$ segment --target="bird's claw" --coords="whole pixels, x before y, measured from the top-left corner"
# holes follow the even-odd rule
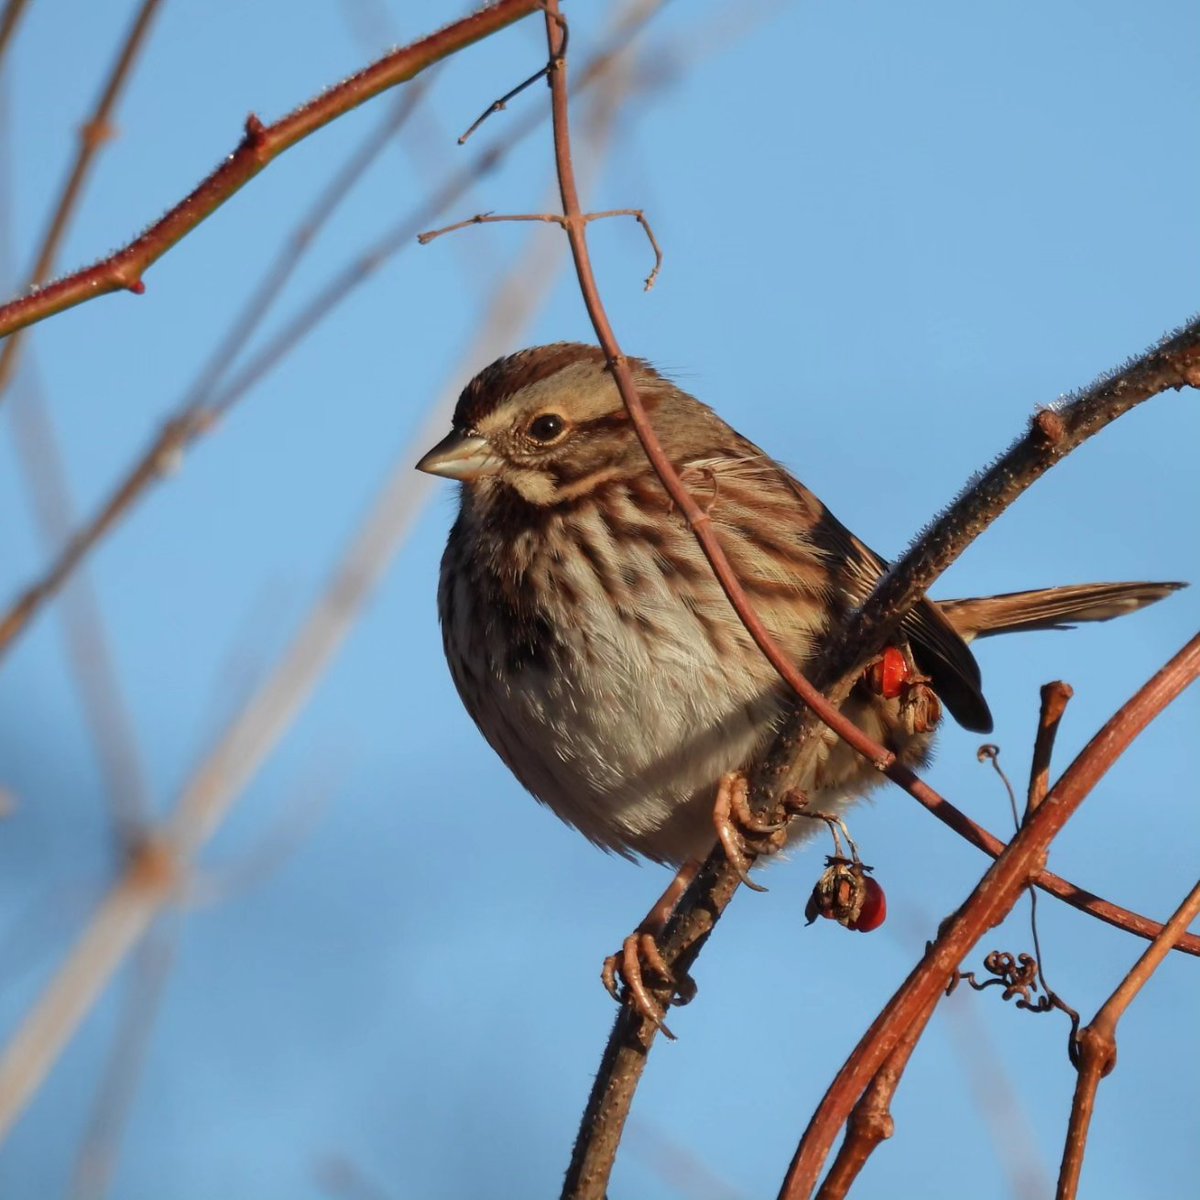
[[[633,1008],[671,1040],[677,1040],[664,1021],[665,1011],[656,1000],[646,980],[647,975],[656,976],[661,986],[672,989],[670,1004],[681,1006],[690,1002],[696,994],[696,985],[687,973],[677,975],[666,962],[653,934],[639,929],[625,938],[621,951],[606,958],[600,976],[607,991],[619,1003],[629,997]]]
[[[713,815],[715,830],[727,858],[745,885],[756,892],[764,892],[768,889],[750,879],[746,850],[752,850],[755,855],[774,852],[782,846],[787,822],[775,823],[763,821],[754,815],[749,805],[749,786],[746,776],[739,772],[732,772],[723,776],[719,784]]]

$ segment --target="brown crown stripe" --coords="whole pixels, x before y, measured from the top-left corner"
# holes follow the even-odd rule
[[[576,343],[557,343],[551,345],[531,348],[497,360],[484,369],[471,380],[461,394],[455,412],[454,423],[456,428],[472,428],[504,402],[524,389],[547,379],[568,367],[582,362],[605,366],[605,354],[598,347]],[[646,361],[630,358],[629,362],[637,378],[659,382],[662,378]]]

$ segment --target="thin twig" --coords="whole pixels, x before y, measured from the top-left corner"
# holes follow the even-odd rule
[[[1080,1031],[1077,1041],[1077,1079],[1056,1194],[1058,1200],[1075,1200],[1089,1129],[1099,1083],[1116,1065],[1117,1052],[1115,1035],[1117,1023],[1138,993],[1167,956],[1175,939],[1200,913],[1200,884],[1198,882],[1164,927],[1163,932],[1146,950],[1087,1027]]]
[[[425,69],[538,9],[538,0],[499,0],[423,39],[396,50],[336,86],[326,90],[274,124],[266,125],[253,113],[246,121],[244,136],[234,151],[183,200],[126,246],[92,266],[73,273],[37,291],[0,306],[0,337],[85,301],[120,290],[143,292],[142,277],[147,269],[276,158],[314,132],[387,89],[409,80]]]
[[[553,59],[495,101],[485,110],[458,139],[458,144],[463,145],[488,118],[496,113],[505,110],[507,103],[523,92],[540,79],[547,77],[556,64]],[[566,22],[557,16],[563,32],[562,43],[559,52],[559,58],[566,56],[569,34]],[[548,12],[544,3],[539,2],[539,7]]]
[[[834,1139],[866,1085],[897,1044],[910,1023],[944,987],[977,940],[1007,914],[1038,869],[1052,841],[1113,763],[1159,713],[1200,675],[1200,637],[1199,633],[1137,692],[1091,740],[1057,782],[1042,805],[984,876],[965,903],[944,924],[922,960],[886,1005],[839,1072],[807,1126],[780,1192],[780,1200],[801,1200],[810,1196]],[[1164,954],[1178,933],[1177,928],[1162,939]]]
[[[531,112],[523,122],[512,124],[505,137],[480,154],[473,163],[456,172],[412,214],[379,239],[321,289],[255,357],[213,397],[203,393],[198,383],[85,525],[78,530],[43,574],[24,588],[0,619],[0,657],[85,558],[129,513],[152,486],[173,474],[189,446],[211,431],[240,398],[317,325],[389,258],[411,245],[412,238],[481,179],[494,171],[512,150],[545,121],[545,113]],[[581,93],[600,79],[660,5],[649,4],[633,19],[624,22],[581,72],[574,92]],[[215,356],[206,371],[203,380],[216,384]],[[270,286],[283,272],[282,260],[272,272]],[[225,340],[232,346],[238,334],[233,329]],[[269,283],[264,283],[257,296],[266,295]]]
[[[542,222],[556,224],[566,230],[569,219],[558,213],[515,214],[482,213],[453,224],[419,234],[416,241],[423,246],[444,235],[472,226],[490,223],[515,222]],[[663,258],[662,250],[642,209],[624,208],[592,213],[582,214],[581,218],[584,223],[621,216],[632,216],[642,227],[655,254],[655,264],[644,284],[644,290],[648,292],[652,289],[661,270]]]
[[[1048,787],[1050,766],[1054,744],[1060,723],[1066,707],[1074,693],[1070,685],[1062,681],[1053,681],[1042,686],[1040,694],[1041,700],[1039,718],[1031,764],[1030,778],[1024,819],[1028,820],[1043,801]]]
[[[62,242],[83,190],[98,151],[111,136],[113,114],[116,104],[144,42],[161,0],[144,0],[119,50],[91,116],[80,128],[77,154],[41,243],[28,279],[28,288],[36,288],[50,277]],[[11,382],[15,369],[21,338],[16,334],[8,338],[0,351],[0,399]],[[4,309],[0,309],[0,337],[29,322],[21,322],[10,327],[2,324]]]

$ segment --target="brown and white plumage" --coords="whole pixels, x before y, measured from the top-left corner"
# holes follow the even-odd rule
[[[740,624],[687,526],[649,465],[598,348],[561,343],[524,351],[493,363],[468,384],[457,404],[453,432],[417,465],[463,482],[461,504],[443,559],[438,601],[447,659],[462,700],[483,734],[522,783],[565,820],[606,849],[675,864],[706,852],[713,840],[711,815],[716,783],[723,773],[746,766],[762,751],[785,708],[787,692]],[[833,621],[866,597],[886,565],[781,466],[643,361],[632,360],[637,387],[666,452],[709,515],[743,585],[770,631],[803,668]],[[1160,599],[1176,584],[1100,584],[915,606],[902,627],[914,659],[954,717],[969,729],[987,732],[991,719],[967,640],[1009,630],[1063,627],[1064,622],[1107,619]],[[901,718],[899,704],[859,688],[846,703],[850,717],[913,766],[927,758],[932,735],[914,732]],[[826,811],[865,793],[879,780],[876,773],[830,734],[807,791]]]

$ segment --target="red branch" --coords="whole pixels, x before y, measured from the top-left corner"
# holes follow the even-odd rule
[[[1039,870],[1048,847],[1108,769],[1159,712],[1200,675],[1200,638],[1198,634],[1114,715],[1081,752],[958,911],[944,923],[939,936],[860,1041],[826,1093],[803,1136],[780,1192],[780,1200],[803,1200],[811,1195],[834,1139],[868,1083],[899,1044],[906,1030],[935,1000],[976,942],[1004,917]]]
[[[537,0],[499,0],[491,5],[427,37],[395,51],[298,108],[274,124],[266,125],[253,113],[247,118],[244,137],[236,149],[194,190],[130,244],[92,266],[65,277],[33,293],[0,306],[0,337],[98,296],[124,289],[140,294],[144,272],[278,156],[325,125],[387,89],[411,79],[431,65],[542,7]]]
[[[1074,1200],[1077,1191],[1087,1137],[1100,1079],[1108,1075],[1117,1063],[1116,1024],[1138,993],[1170,952],[1175,937],[1185,930],[1200,912],[1200,884],[1198,882],[1165,926],[1162,933],[1143,954],[1090,1024],[1081,1031],[1077,1040],[1077,1065],[1078,1075],[1057,1189],[1057,1200]]]

